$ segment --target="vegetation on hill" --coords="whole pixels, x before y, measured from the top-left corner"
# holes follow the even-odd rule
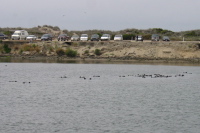
[[[200,30],[196,30],[186,31],[176,32],[165,29],[160,28],[142,29],[133,29],[135,28],[130,29],[126,29],[118,31],[102,30],[93,29],[95,30],[74,31],[70,31],[66,29],[62,30],[57,26],[43,25],[44,26],[39,26],[31,28],[24,28],[20,27],[10,28],[9,27],[5,28],[0,28],[0,32],[1,32],[9,36],[11,36],[15,30],[26,30],[30,33],[28,34],[33,34],[41,38],[42,34],[49,33],[55,36],[57,36],[64,33],[69,35],[70,36],[71,36],[76,33],[76,34],[80,35],[84,33],[84,34],[88,34],[90,36],[93,34],[99,34],[100,36],[105,33],[110,34],[112,38],[117,34],[122,34],[124,38],[124,40],[129,40],[133,38],[137,35],[143,35],[144,39],[146,40],[151,39],[151,35],[154,34],[158,34],[160,37],[165,36],[169,36],[171,40],[182,40],[183,38],[183,36],[186,41],[200,41]]]

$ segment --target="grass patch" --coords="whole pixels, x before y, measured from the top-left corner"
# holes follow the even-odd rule
[[[35,50],[38,54],[40,52],[40,48],[37,46],[36,48],[35,46]]]
[[[44,46],[45,50],[52,52],[54,52],[54,48],[55,49],[59,49],[57,45],[56,46],[55,48],[51,45],[46,45]]]
[[[95,55],[96,55],[98,56],[102,54],[101,51],[102,50],[96,49],[95,48],[95,52],[94,50]]]
[[[69,57],[76,57],[77,55],[77,51],[71,49],[67,49],[66,51],[66,55]]]
[[[22,46],[23,51],[34,51],[34,48],[30,45],[26,44]]]
[[[72,45],[72,46],[77,47],[79,44],[77,42],[73,42]]]
[[[40,50],[39,46],[35,45],[36,44],[31,45],[27,44],[25,44],[20,48],[24,51],[33,51],[40,52]],[[16,46],[16,48],[17,48],[17,47]]]

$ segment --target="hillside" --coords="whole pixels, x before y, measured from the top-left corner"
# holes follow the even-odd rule
[[[40,37],[43,35],[41,34],[49,33],[55,36],[55,37],[63,33],[67,34],[70,36],[71,36],[75,33],[79,35],[85,33],[83,34],[87,34],[90,36],[93,34],[98,33],[96,34],[102,35],[103,33],[107,33],[112,35],[112,39],[116,34],[121,34],[123,35],[125,40],[130,40],[132,36],[133,37],[135,37],[137,35],[143,35],[143,36],[145,40],[150,40],[152,34],[157,34],[161,36],[159,37],[165,36],[169,36],[171,40],[175,41],[179,41],[183,40],[183,36],[185,41],[200,41],[200,30],[194,30],[188,31],[176,32],[165,29],[160,28],[144,29],[133,29],[135,28],[130,29],[126,29],[118,31],[100,30],[94,30],[76,31],[71,31],[65,30],[67,29],[61,30],[58,26],[42,25],[44,26],[39,26],[31,28],[24,28],[20,27],[12,28],[6,27],[8,28],[0,28],[0,32],[1,32],[9,36],[11,36],[14,31],[17,30],[22,30],[22,29],[26,30],[31,34],[38,35],[36,36]]]

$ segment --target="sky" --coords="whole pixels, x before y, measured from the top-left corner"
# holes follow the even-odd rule
[[[92,29],[117,31],[121,30],[134,28],[139,29],[160,28],[175,31],[184,31],[189,30],[200,29],[200,13],[199,8],[200,4],[200,0],[0,0],[1,7],[0,10],[1,14],[0,17],[0,27],[18,27],[29,28],[46,25],[57,26],[63,30],[65,29],[70,31],[73,30],[94,30]]]

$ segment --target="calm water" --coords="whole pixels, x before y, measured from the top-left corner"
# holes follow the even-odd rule
[[[90,133],[198,133],[200,129],[200,66],[195,66],[146,65],[126,64],[69,64],[65,63],[61,64],[57,63],[0,63],[0,132],[3,133]],[[155,74],[162,74],[164,77],[155,77]],[[152,78],[149,76],[142,77],[142,74],[152,75]]]

